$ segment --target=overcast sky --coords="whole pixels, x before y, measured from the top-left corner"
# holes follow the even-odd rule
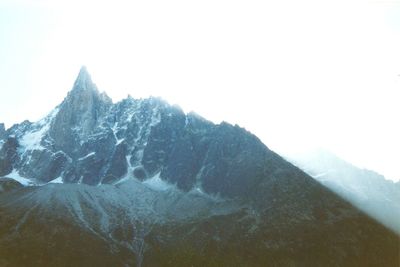
[[[36,121],[61,102],[71,88],[81,65],[86,65],[99,89],[117,101],[130,94],[134,97],[160,96],[173,104],[178,104],[186,111],[192,110],[215,122],[225,121],[238,124],[259,136],[267,146],[281,153],[290,153],[309,148],[322,147],[328,149],[354,164],[375,170],[394,180],[400,179],[400,118],[400,1],[255,1],[251,0],[153,1],[92,1],[34,1],[2,0],[0,4],[0,119],[8,127],[25,119]]]

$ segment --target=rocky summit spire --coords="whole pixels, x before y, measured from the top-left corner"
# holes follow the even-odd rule
[[[80,71],[72,89],[64,100],[59,106],[59,109],[54,121],[50,129],[50,134],[58,148],[69,153],[72,146],[76,142],[81,142],[76,138],[78,135],[80,139],[84,139],[93,131],[94,131],[98,123],[98,119],[102,117],[108,110],[112,103],[111,99],[104,93],[102,94],[98,91],[97,87],[93,82],[85,66],[83,66]]]
[[[97,89],[95,84],[93,83],[90,75],[86,67],[87,66],[82,66],[76,79],[73,88],[73,90],[80,90],[93,89]]]

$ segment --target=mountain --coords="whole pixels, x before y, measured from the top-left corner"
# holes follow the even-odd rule
[[[4,131],[0,143],[0,212],[0,266],[398,266],[399,236],[369,217],[321,185],[311,177],[269,149],[254,135],[242,128],[225,123],[214,124],[193,113],[185,114],[178,106],[172,106],[158,98],[134,99],[130,97],[115,104],[105,93],[99,92],[86,69],[82,68],[71,90],[61,104],[40,121],[34,123],[25,121]]]
[[[313,177],[327,187],[376,219],[395,231],[400,235],[400,189],[399,184],[387,179],[383,176],[373,171],[356,167],[325,150],[318,150],[300,154],[295,156],[289,157],[293,163],[303,169]]]

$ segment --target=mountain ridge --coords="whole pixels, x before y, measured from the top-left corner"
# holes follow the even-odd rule
[[[291,157],[288,157],[289,161],[298,166],[324,185],[357,207],[395,231],[400,235],[400,187],[395,185],[399,184],[387,179],[382,175],[374,171],[356,167],[328,151],[324,150],[318,150]]]
[[[321,185],[310,176],[269,149],[254,135],[242,128],[225,123],[214,124],[193,113],[185,114],[178,106],[172,106],[158,98],[136,99],[129,97],[115,104],[97,90],[86,69],[82,69],[70,93],[48,116],[35,123],[26,121],[8,128],[1,140],[0,155],[0,206],[0,265],[9,266],[252,266],[395,266],[398,262],[399,237]],[[22,183],[9,182],[8,176]]]
[[[191,190],[195,183],[200,187],[202,179],[196,179],[208,170],[209,175],[203,179],[210,184],[217,180],[218,172],[224,173],[223,169],[216,171],[198,168],[194,170],[175,170],[181,168],[190,168],[196,165],[198,161],[211,161],[223,153],[226,139],[230,137],[230,142],[238,144],[237,153],[242,146],[252,145],[251,153],[260,152],[252,158],[261,165],[259,158],[265,154],[262,142],[255,136],[242,128],[225,123],[214,124],[193,113],[185,114],[178,106],[171,106],[159,98],[152,98],[137,100],[129,97],[112,105],[112,100],[104,93],[100,94],[85,67],[82,67],[72,89],[64,100],[50,114],[40,121],[33,123],[27,121],[13,126],[5,132],[10,137],[15,136],[19,147],[14,156],[19,159],[16,166],[6,168],[9,173],[16,168],[20,176],[45,183],[61,177],[64,182],[77,182],[93,184],[116,182],[134,168],[137,168],[136,174],[140,176],[152,177],[161,171],[161,178],[167,177],[182,189]],[[89,164],[104,167],[90,170],[79,166]],[[204,132],[209,132],[209,140],[193,140],[208,138],[200,135]],[[191,178],[179,177],[191,171]],[[162,141],[157,135],[165,135],[169,138]],[[107,159],[109,154],[114,154],[111,160]],[[170,161],[167,166],[163,166],[166,160]],[[194,158],[202,153],[201,159]],[[169,160],[165,154],[172,154]],[[38,163],[42,172],[37,171]],[[181,157],[178,162],[174,157]],[[194,154],[191,150],[198,149]],[[214,182],[214,187],[220,185]],[[240,136],[241,140],[234,139]],[[181,167],[183,161],[186,165]]]

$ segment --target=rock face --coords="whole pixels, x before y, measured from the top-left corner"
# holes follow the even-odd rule
[[[193,113],[186,114],[178,107],[170,105],[158,98],[138,99],[128,98],[116,103],[97,90],[86,69],[82,68],[68,96],[48,116],[35,123],[26,121],[7,130],[0,141],[0,175],[18,179],[30,179],[36,186],[22,187],[12,186],[0,195],[0,266],[397,266],[399,244],[397,235],[374,221],[322,186],[316,181],[269,149],[255,136],[244,129],[227,123],[214,124]]]
[[[0,123],[0,140],[4,138],[6,131],[5,132],[5,127],[4,123]]]
[[[18,145],[18,144],[17,140],[13,137],[8,137],[4,142],[2,145],[0,152],[0,176],[3,176],[12,172],[14,164],[19,161],[19,156],[17,151]]]

